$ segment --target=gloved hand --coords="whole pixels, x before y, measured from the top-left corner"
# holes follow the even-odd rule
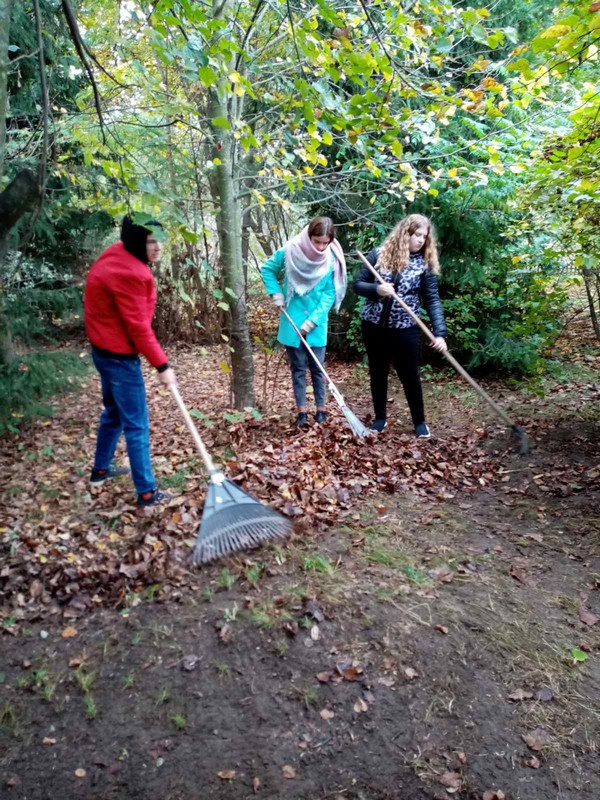
[[[300,328],[301,333],[305,335],[309,334],[316,326],[313,322],[309,320],[305,320],[301,327]]]
[[[273,303],[276,307],[281,309],[285,307],[285,302],[283,294],[279,293],[278,293],[271,295]]]

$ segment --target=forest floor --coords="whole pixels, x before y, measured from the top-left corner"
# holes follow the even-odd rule
[[[0,795],[17,799],[188,800],[262,797],[313,800],[414,800],[452,797],[476,800],[598,800],[600,789],[600,362],[592,349],[566,362],[561,380],[546,380],[542,397],[492,381],[485,386],[525,428],[532,444],[528,455],[519,455],[508,435],[468,387],[443,372],[424,382],[433,439],[417,442],[411,434],[401,390],[392,382],[391,426],[374,441],[354,442],[333,406],[329,423],[300,434],[292,428],[291,396],[285,365],[273,358],[264,381],[262,356],[257,356],[257,386],[271,406],[260,415],[227,413],[227,379],[218,350],[186,349],[173,358],[184,399],[200,413],[197,426],[231,478],[298,521],[292,538],[196,571],[190,562],[205,491],[201,465],[170,397],[148,376],[154,467],[174,498],[161,508],[137,510],[128,476],[91,490],[87,483],[100,404],[98,382],[92,373],[79,393],[63,397],[52,416],[0,441],[3,509],[0,556]],[[365,368],[334,362],[332,372],[356,412],[365,419],[370,409]]]

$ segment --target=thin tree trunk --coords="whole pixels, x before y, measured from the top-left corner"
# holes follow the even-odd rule
[[[592,324],[596,336],[600,341],[600,322],[595,305],[597,300],[600,302],[600,294],[598,298],[594,297],[594,274],[591,270],[587,269],[583,273],[585,286],[589,307]]]
[[[211,123],[213,138],[213,158],[219,158],[220,162],[215,168],[214,177],[210,182],[211,192],[216,203],[216,218],[223,272],[226,301],[230,311],[229,328],[231,352],[233,398],[235,409],[255,406],[253,378],[254,374],[251,342],[247,317],[246,286],[242,253],[242,217],[240,201],[237,196],[237,143],[232,134],[235,113],[230,103],[226,80],[222,80],[210,89],[208,107],[210,121],[219,118],[229,120],[229,129]],[[213,16],[217,19],[227,18],[231,10],[231,0],[213,0]]]
[[[10,30],[11,10],[12,0],[0,0],[0,183],[2,178],[6,146],[6,117],[8,109],[8,98],[7,81],[8,75],[9,53],[8,49],[10,42],[9,34]]]

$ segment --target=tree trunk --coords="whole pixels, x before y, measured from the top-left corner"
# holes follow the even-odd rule
[[[6,146],[6,118],[8,107],[8,99],[7,86],[9,53],[8,48],[10,43],[9,34],[10,29],[11,9],[12,0],[0,0],[0,189],[4,163]]]
[[[237,143],[232,134],[234,113],[229,100],[226,80],[222,80],[209,90],[208,110],[213,138],[213,157],[221,161],[214,169],[212,180],[210,180],[211,192],[216,205],[216,218],[223,272],[226,302],[229,306],[229,330],[232,353],[232,386],[235,409],[255,406],[253,378],[254,373],[251,342],[247,316],[246,295],[246,285],[242,252],[242,217],[240,201],[238,197],[237,168]],[[231,9],[231,0],[213,0],[213,14],[215,18],[226,18]],[[228,129],[211,122],[217,118],[226,119],[230,124]]]
[[[585,269],[583,272],[585,286],[589,307],[591,320],[596,337],[600,340],[600,320],[595,305],[597,301],[600,303],[600,292],[598,293],[598,297],[595,297],[594,282],[598,285],[598,281],[597,276],[595,276],[593,271],[589,269]],[[596,281],[593,280],[596,277]]]
[[[39,195],[39,185],[36,176],[29,169],[20,171],[0,195],[0,275],[5,261],[7,251],[8,235],[11,229],[25,212],[31,209]],[[12,359],[12,344],[9,324],[4,312],[4,290],[0,280],[0,366],[7,364]]]

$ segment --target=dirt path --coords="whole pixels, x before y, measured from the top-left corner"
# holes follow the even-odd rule
[[[93,432],[93,392],[20,437],[21,450],[3,451],[3,465],[13,464],[4,499],[12,514],[2,535],[4,565],[0,567],[4,633],[0,639],[0,795],[25,800],[56,798],[178,800],[263,797],[311,800],[414,800],[455,797],[482,800],[595,800],[600,794],[598,747],[600,736],[600,527],[598,385],[589,380],[556,388],[536,405],[535,447],[525,459],[507,451],[505,435],[489,419],[483,431],[480,412],[456,383],[438,384],[427,388],[439,442],[415,446],[393,429],[372,460],[373,485],[327,496],[343,462],[324,432],[312,431],[304,441],[289,433],[287,459],[302,449],[324,469],[318,436],[328,442],[331,477],[302,519],[300,533],[284,546],[268,548],[195,573],[187,568],[202,496],[192,451],[164,409],[157,432],[158,467],[182,501],[152,515],[136,516],[128,504],[131,489],[123,480],[91,497],[83,487]],[[280,503],[307,504],[274,457],[258,476],[242,449],[259,452],[263,427],[257,421],[255,433],[225,432],[221,455],[253,490],[267,495],[266,472],[285,482]],[[528,398],[506,390],[504,400],[520,418],[532,416]],[[398,480],[400,462],[411,475],[433,474],[436,486]],[[134,557],[146,547],[169,552],[169,558]],[[195,390],[200,408],[207,389],[199,376]],[[155,417],[165,400],[157,395],[152,405]],[[339,376],[353,384],[345,367],[338,366]],[[62,565],[60,571],[46,568],[53,558]],[[314,493],[314,474],[302,478]],[[460,444],[467,456],[452,462]],[[381,461],[393,449],[400,460]],[[212,432],[217,447],[223,431]]]

